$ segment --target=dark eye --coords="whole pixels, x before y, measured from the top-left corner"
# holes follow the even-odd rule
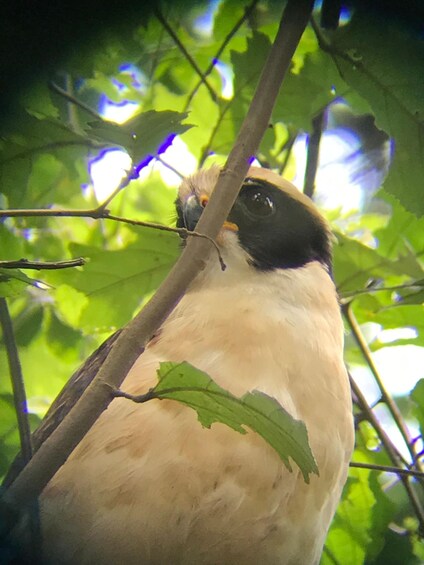
[[[269,216],[273,214],[275,210],[275,205],[272,199],[267,195],[260,191],[251,191],[246,194],[244,201],[247,210],[254,216],[263,218]]]

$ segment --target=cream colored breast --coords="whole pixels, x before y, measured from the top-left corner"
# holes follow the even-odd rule
[[[253,432],[243,436],[217,423],[209,430],[201,428],[193,411],[173,401],[153,401],[141,406],[120,398],[114,401],[45,490],[43,497],[43,522],[48,560],[52,563],[244,564],[312,564],[318,561],[327,530],[345,480],[353,438],[349,389],[342,358],[342,326],[333,284],[320,265],[313,264],[290,272],[260,273],[249,268],[242,279],[216,272],[201,288],[194,285],[162,328],[160,335],[134,365],[122,387],[131,393],[142,393],[155,384],[155,372],[159,361],[187,361],[210,374],[220,385],[238,395],[255,388],[274,396],[291,414],[305,421],[321,474],[306,485],[297,468],[290,474],[270,447]]]

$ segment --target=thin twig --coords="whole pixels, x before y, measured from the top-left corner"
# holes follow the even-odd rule
[[[316,117],[312,119],[312,132],[309,137],[307,152],[307,159],[304,178],[303,192],[312,199],[315,188],[316,175],[318,167],[320,142],[325,124],[325,117],[326,109],[323,109]]]
[[[214,138],[218,131],[224,118],[226,113],[228,112],[231,107],[232,101],[231,101],[219,110],[220,112],[218,118],[206,144],[202,151],[199,161],[199,169],[203,166],[205,161],[209,154]]]
[[[22,259],[14,261],[0,261],[0,268],[9,269],[21,269],[44,270],[53,270],[69,268],[80,266],[83,266],[86,262],[84,258],[80,257],[74,259],[62,261],[53,262],[49,262],[31,261],[27,259]]]
[[[389,473],[393,473],[399,475],[409,476],[424,479],[424,472],[392,466],[382,465],[369,463],[355,462],[350,462],[350,467],[380,471]]]
[[[18,508],[24,507],[39,494],[113,399],[111,387],[119,387],[136,359],[141,355],[147,342],[172,311],[201,269],[205,268],[211,249],[202,238],[190,238],[178,261],[156,293],[137,316],[123,329],[98,373],[74,407],[35,454],[31,461],[21,472],[5,495],[4,507],[13,504]],[[266,130],[279,89],[313,8],[313,0],[288,0],[282,17],[277,35],[266,62],[253,99],[236,141],[209,201],[197,225],[197,230],[215,240],[233,205],[249,167],[249,158],[254,154]]]
[[[213,101],[216,102],[219,98],[212,87],[207,80],[205,75],[194,60],[180,40],[172,28],[168,23],[161,12],[157,7],[154,11],[155,16],[173,40],[186,59],[190,64],[200,78],[202,82],[206,87]]]
[[[224,50],[245,21],[246,21],[253,11],[257,4],[259,0],[253,0],[250,5],[246,7],[243,15],[236,23],[227,35],[219,48],[215,54],[210,64],[202,76],[206,77],[211,73],[215,66],[215,61],[218,60]],[[192,101],[198,90],[203,83],[201,78],[188,96],[183,112],[187,111]]]
[[[5,297],[0,299],[0,323],[3,333],[3,338],[7,354],[14,399],[16,413],[20,439],[21,451],[26,463],[32,458],[31,434],[28,417],[28,409],[24,381],[11,319]]]
[[[368,294],[376,292],[391,291],[395,291],[404,290],[416,287],[423,289],[424,285],[424,280],[420,280],[399,285],[384,287],[371,287],[354,291],[341,292],[341,298],[344,300],[353,298],[361,295]]]
[[[382,399],[387,406],[398,428],[409,451],[412,459],[414,458],[415,452],[411,444],[412,440],[409,431],[404,422],[401,414],[396,404],[391,396],[387,391],[373,359],[372,354],[365,340],[355,316],[351,307],[351,303],[342,305],[342,311],[345,319],[349,327],[353,337],[357,344],[373,375],[380,390]]]
[[[197,237],[206,239],[213,245],[218,256],[222,271],[226,271],[226,265],[221,254],[220,248],[215,240],[207,235],[196,231],[191,231],[185,228],[181,228],[166,226],[161,224],[157,224],[149,222],[145,222],[137,220],[133,220],[109,214],[107,209],[102,219],[108,219],[127,224],[146,227],[163,231],[177,233],[181,238],[186,239],[189,237]]]
[[[49,88],[54,92],[55,92],[76,106],[77,106],[86,112],[90,115],[97,120],[104,121],[101,115],[94,110],[83,102],[78,99],[52,81],[49,81]]]
[[[373,426],[377,433],[392,462],[395,466],[399,466],[399,463],[406,466],[407,462],[402,456],[382,427],[378,419],[370,406],[367,402],[362,392],[351,375],[349,374],[350,383],[358,405],[364,414],[367,421]]]
[[[191,231],[185,228],[173,227],[151,222],[131,219],[110,214],[109,210],[103,208],[104,203],[99,207],[94,209],[80,210],[50,209],[20,209],[0,210],[0,217],[72,217],[89,218],[97,220],[107,220],[164,231],[176,233],[182,238],[194,237],[206,239],[212,244],[217,254],[222,270],[226,270],[226,266],[217,243],[214,239],[207,235],[196,231]],[[60,268],[80,266],[80,263],[72,264],[73,261],[85,263],[83,259],[75,259],[75,260],[53,263],[51,265],[60,265],[55,267],[48,267],[49,263],[42,263],[34,262],[33,265],[48,265],[40,268],[46,269]],[[0,262],[0,267],[9,268],[39,268],[35,266],[29,267],[27,260],[23,259],[19,261],[10,261]],[[7,266],[22,263],[20,267]]]
[[[7,354],[11,380],[16,416],[18,426],[20,441],[20,445],[22,457],[27,465],[31,459],[33,453],[31,441],[31,433],[28,416],[28,410],[25,386],[12,323],[6,299],[2,297],[0,299],[0,324],[2,328],[3,336],[3,340]],[[29,517],[30,519],[30,542],[33,558],[41,556],[41,533],[38,509],[38,504],[34,501],[31,506]]]
[[[406,462],[388,436],[382,427],[379,421],[368,404],[361,390],[351,375],[349,374],[350,383],[357,400],[358,404],[377,433],[390,459],[395,467],[398,467]],[[408,477],[400,475],[400,479],[402,482],[420,524],[420,531],[424,533],[424,512],[419,498],[409,481]]]
[[[68,122],[71,129],[79,134],[81,132],[81,128],[78,117],[77,107],[73,100],[67,99],[67,106]],[[73,81],[71,76],[69,73],[65,73],[65,83],[66,91],[72,98],[74,97],[73,86]]]
[[[298,136],[298,132],[294,133],[289,133],[288,139],[286,140],[278,153],[286,152],[282,163],[278,170],[280,175],[284,175],[283,174],[288,164],[294,144]]]
[[[112,393],[114,397],[119,398],[124,398],[132,401],[136,403],[144,403],[153,399],[161,398],[157,394],[153,389],[149,389],[147,393],[138,395],[133,395],[124,391],[120,389],[113,389]]]
[[[131,167],[129,171],[126,171],[126,173],[119,183],[119,184],[105,200],[98,206],[96,210],[101,213],[120,192],[129,185],[132,180],[136,180],[138,178],[138,174],[135,168]]]
[[[160,155],[156,155],[155,158],[156,162],[157,161],[167,168],[175,174],[181,179],[183,179],[185,176],[181,173],[173,166],[167,162],[163,160],[163,159]]]

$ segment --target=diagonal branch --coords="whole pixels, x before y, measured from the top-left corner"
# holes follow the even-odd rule
[[[356,397],[359,406],[365,414],[367,419],[376,431],[390,459],[395,467],[399,467],[402,463],[402,458],[391,440],[382,427],[376,416],[371,408],[368,404],[360,388],[349,373],[349,377],[352,390]],[[407,476],[400,475],[400,480],[401,480],[420,524],[420,531],[424,533],[424,511],[419,498]]]
[[[7,354],[12,385],[13,394],[20,439],[21,450],[24,461],[28,463],[32,456],[31,434],[28,417],[28,409],[24,381],[15,338],[11,319],[6,299],[0,297],[0,325],[2,329],[4,342]]]
[[[243,15],[236,23],[227,35],[219,48],[215,54],[210,64],[205,71],[203,76],[207,77],[211,73],[215,66],[215,61],[219,58],[226,47],[245,21],[248,19],[256,6],[259,0],[253,0],[250,5],[246,7]],[[192,90],[187,99],[183,112],[187,111],[192,101],[198,90],[203,83],[203,77],[202,77]]]
[[[42,490],[94,423],[113,398],[111,387],[119,387],[136,359],[142,353],[147,342],[171,312],[197,274],[205,267],[207,258],[211,250],[208,243],[201,238],[191,238],[171,272],[139,315],[124,328],[95,378],[71,411],[35,454],[33,458],[17,478],[6,495],[5,502],[20,508],[27,506]],[[249,159],[255,152],[266,130],[281,83],[288,69],[294,52],[310,16],[313,6],[313,0],[288,0],[277,35],[264,68],[252,102],[237,139],[208,204],[199,221],[197,230],[215,240],[235,200],[249,167]]]
[[[351,307],[351,303],[347,303],[342,306],[342,311],[353,337],[356,342],[374,377],[380,391],[382,399],[387,406],[397,426],[410,453],[412,459],[414,459],[415,453],[412,444],[412,440],[409,431],[404,422],[398,407],[386,389],[375,364],[371,353],[362,333]]]
[[[178,37],[172,28],[168,23],[159,9],[155,9],[154,12],[156,17],[167,32],[174,41],[177,46],[200,78],[201,82],[205,85],[213,101],[217,102],[218,97],[214,90],[207,80],[206,76],[199,67],[196,62],[187,50]]]
[[[65,99],[73,105],[79,107],[91,116],[96,120],[103,120],[102,116],[90,107],[67,91],[62,88],[58,85],[52,81],[49,84],[49,89],[55,92]]]
[[[33,453],[28,415],[27,399],[22,371],[12,323],[6,299],[2,297],[0,300],[0,326],[2,327],[4,344],[7,352],[9,366],[12,385],[13,395],[20,439],[21,452],[23,461],[28,464],[32,457]],[[35,499],[30,506],[29,519],[29,532],[31,552],[35,561],[41,554],[41,533],[38,508],[38,504]]]

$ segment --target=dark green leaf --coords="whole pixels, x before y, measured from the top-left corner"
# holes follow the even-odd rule
[[[149,155],[156,155],[162,144],[164,144],[169,136],[183,133],[192,126],[180,123],[187,117],[187,114],[170,111],[165,111],[159,112],[151,110],[138,115],[127,122],[123,125],[118,125],[111,122],[101,121],[88,123],[91,129],[87,130],[89,134],[102,141],[111,144],[120,146],[126,149],[134,162],[137,163],[145,157]]]
[[[406,208],[418,215],[424,215],[424,200],[422,196],[422,180],[424,176],[424,145],[422,141],[424,134],[424,83],[422,79],[422,68],[424,57],[424,45],[418,34],[414,37],[396,21],[383,20],[380,13],[363,7],[355,12],[352,22],[336,34],[335,46],[339,53],[336,57],[337,62],[345,81],[368,101],[376,118],[377,126],[394,138],[395,146],[393,161],[388,178],[385,183],[385,189],[399,198]]]

